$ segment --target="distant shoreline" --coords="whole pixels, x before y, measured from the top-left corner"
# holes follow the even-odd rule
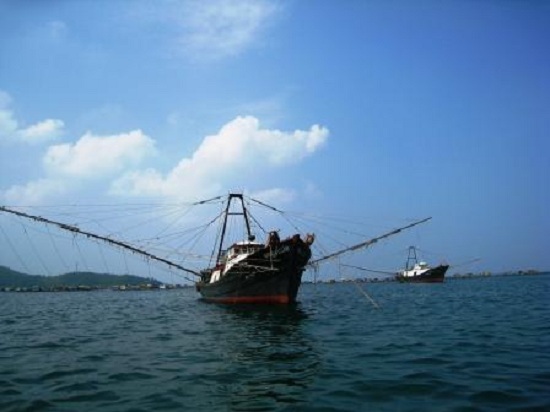
[[[90,272],[74,272],[53,276],[31,275],[15,271],[5,266],[0,266],[0,292],[13,292],[17,293],[34,292],[88,292],[109,290],[122,292],[129,291],[164,290],[183,289],[193,287],[193,284],[165,284],[153,278],[147,278],[131,275],[118,275]],[[531,269],[498,273],[484,272],[476,273],[454,274],[446,277],[446,280],[459,280],[489,277],[524,276],[549,275],[550,271],[540,271]],[[389,276],[381,278],[376,277],[370,278],[355,278],[325,279],[314,281],[304,279],[303,284],[365,283],[384,283],[397,282],[394,276]]]

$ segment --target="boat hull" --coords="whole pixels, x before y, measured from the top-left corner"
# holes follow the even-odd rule
[[[402,274],[398,274],[396,278],[399,282],[404,283],[440,283],[444,282],[445,273],[446,273],[450,265],[441,265],[430,269],[420,274],[413,276],[403,276]]]
[[[211,271],[206,271],[203,279],[196,283],[196,288],[204,301],[220,303],[236,304],[242,303],[277,304],[295,304],[301,283],[302,274],[311,254],[310,247],[300,240],[296,241],[281,242],[277,249],[273,250],[267,247],[250,256],[245,260],[231,269],[215,282],[210,282]]]
[[[302,272],[299,271],[283,273],[279,271],[273,273],[262,272],[242,273],[231,274],[214,283],[197,283],[196,288],[201,294],[203,300],[211,302],[236,304],[241,303],[278,304],[290,304],[296,302],[299,287],[301,283]]]

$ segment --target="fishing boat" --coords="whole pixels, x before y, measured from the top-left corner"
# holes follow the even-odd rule
[[[397,273],[396,278],[399,281],[405,283],[439,283],[444,282],[444,276],[450,265],[442,264],[435,267],[431,267],[424,261],[418,261],[415,247],[410,245],[408,252],[408,257],[405,265],[405,269]]]
[[[312,254],[310,247],[314,240],[314,234],[306,234],[304,238],[298,233],[281,240],[277,231],[270,231],[265,243],[255,242],[255,236],[251,232],[248,214],[241,194],[230,194],[227,202],[216,261],[214,266],[200,272],[201,278],[196,284],[196,289],[206,301],[222,303],[243,303],[284,304],[295,303],[303,272]],[[224,244],[228,220],[229,216],[241,216],[244,222],[248,236],[246,240],[234,243],[225,249]],[[240,202],[241,210],[237,212],[230,212],[231,205],[234,200]]]
[[[315,241],[315,235],[311,233],[298,233],[294,231],[282,238],[277,230],[266,231],[262,228],[257,218],[251,215],[247,207],[248,202],[256,203],[279,214],[283,212],[258,200],[246,197],[246,202],[243,194],[231,193],[225,198],[221,196],[193,203],[192,206],[224,202],[222,212],[205,226],[210,227],[215,221],[220,223],[216,240],[209,244],[213,246],[209,261],[202,266],[203,270],[187,267],[188,262],[161,255],[112,235],[102,235],[79,226],[58,221],[6,207],[0,205],[0,211],[70,232],[74,236],[105,242],[115,247],[145,257],[147,261],[155,261],[167,266],[171,269],[193,275],[194,279],[184,278],[193,283],[196,290],[204,301],[220,303],[291,304],[296,303],[304,271],[310,268],[316,269],[321,262],[337,258],[342,255],[372,246],[381,240],[397,234],[431,219],[426,218],[330,253],[313,258],[312,247]],[[252,223],[266,235],[263,242],[257,241],[252,229]]]

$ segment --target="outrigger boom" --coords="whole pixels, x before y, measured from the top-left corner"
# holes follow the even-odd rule
[[[163,263],[167,265],[192,274],[196,276],[200,276],[199,272],[186,268],[178,264],[163,258],[157,256],[124,242],[106,237],[82,230],[76,226],[71,225],[51,220],[40,216],[32,215],[2,206],[0,206],[0,211],[9,213],[43,223],[51,224],[57,226],[61,229],[103,241],[129,250],[133,252]]]
[[[377,242],[382,239],[386,238],[399,233],[403,230],[408,229],[415,226],[423,223],[431,219],[430,217],[417,221],[405,226],[398,228],[379,236],[346,248],[340,250],[321,257],[317,259],[313,260],[308,263],[308,267],[314,265],[322,261],[334,258],[343,254],[350,251],[354,251],[362,248],[366,248]]]

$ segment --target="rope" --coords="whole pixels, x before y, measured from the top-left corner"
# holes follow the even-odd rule
[[[29,268],[19,254],[13,244],[10,240],[9,237],[1,226],[0,225],[0,230],[1,230],[10,248],[19,261],[19,262],[23,267],[26,271],[27,273],[31,273],[30,269]]]
[[[31,237],[29,236],[25,226],[23,224],[23,230],[27,238],[32,250],[43,268],[48,275],[51,275],[50,271],[45,263],[42,259],[41,255],[37,251],[36,247],[32,241]]]
[[[56,254],[62,263],[68,273],[70,271],[70,267],[69,266],[64,259],[57,246],[57,243],[55,242],[48,226],[46,224],[46,229],[50,237],[52,245]]]
[[[378,309],[380,308],[378,304],[374,301],[374,299],[369,296],[363,288],[361,288],[359,284],[354,280],[353,282],[354,284],[365,297],[372,303],[374,307]]]

